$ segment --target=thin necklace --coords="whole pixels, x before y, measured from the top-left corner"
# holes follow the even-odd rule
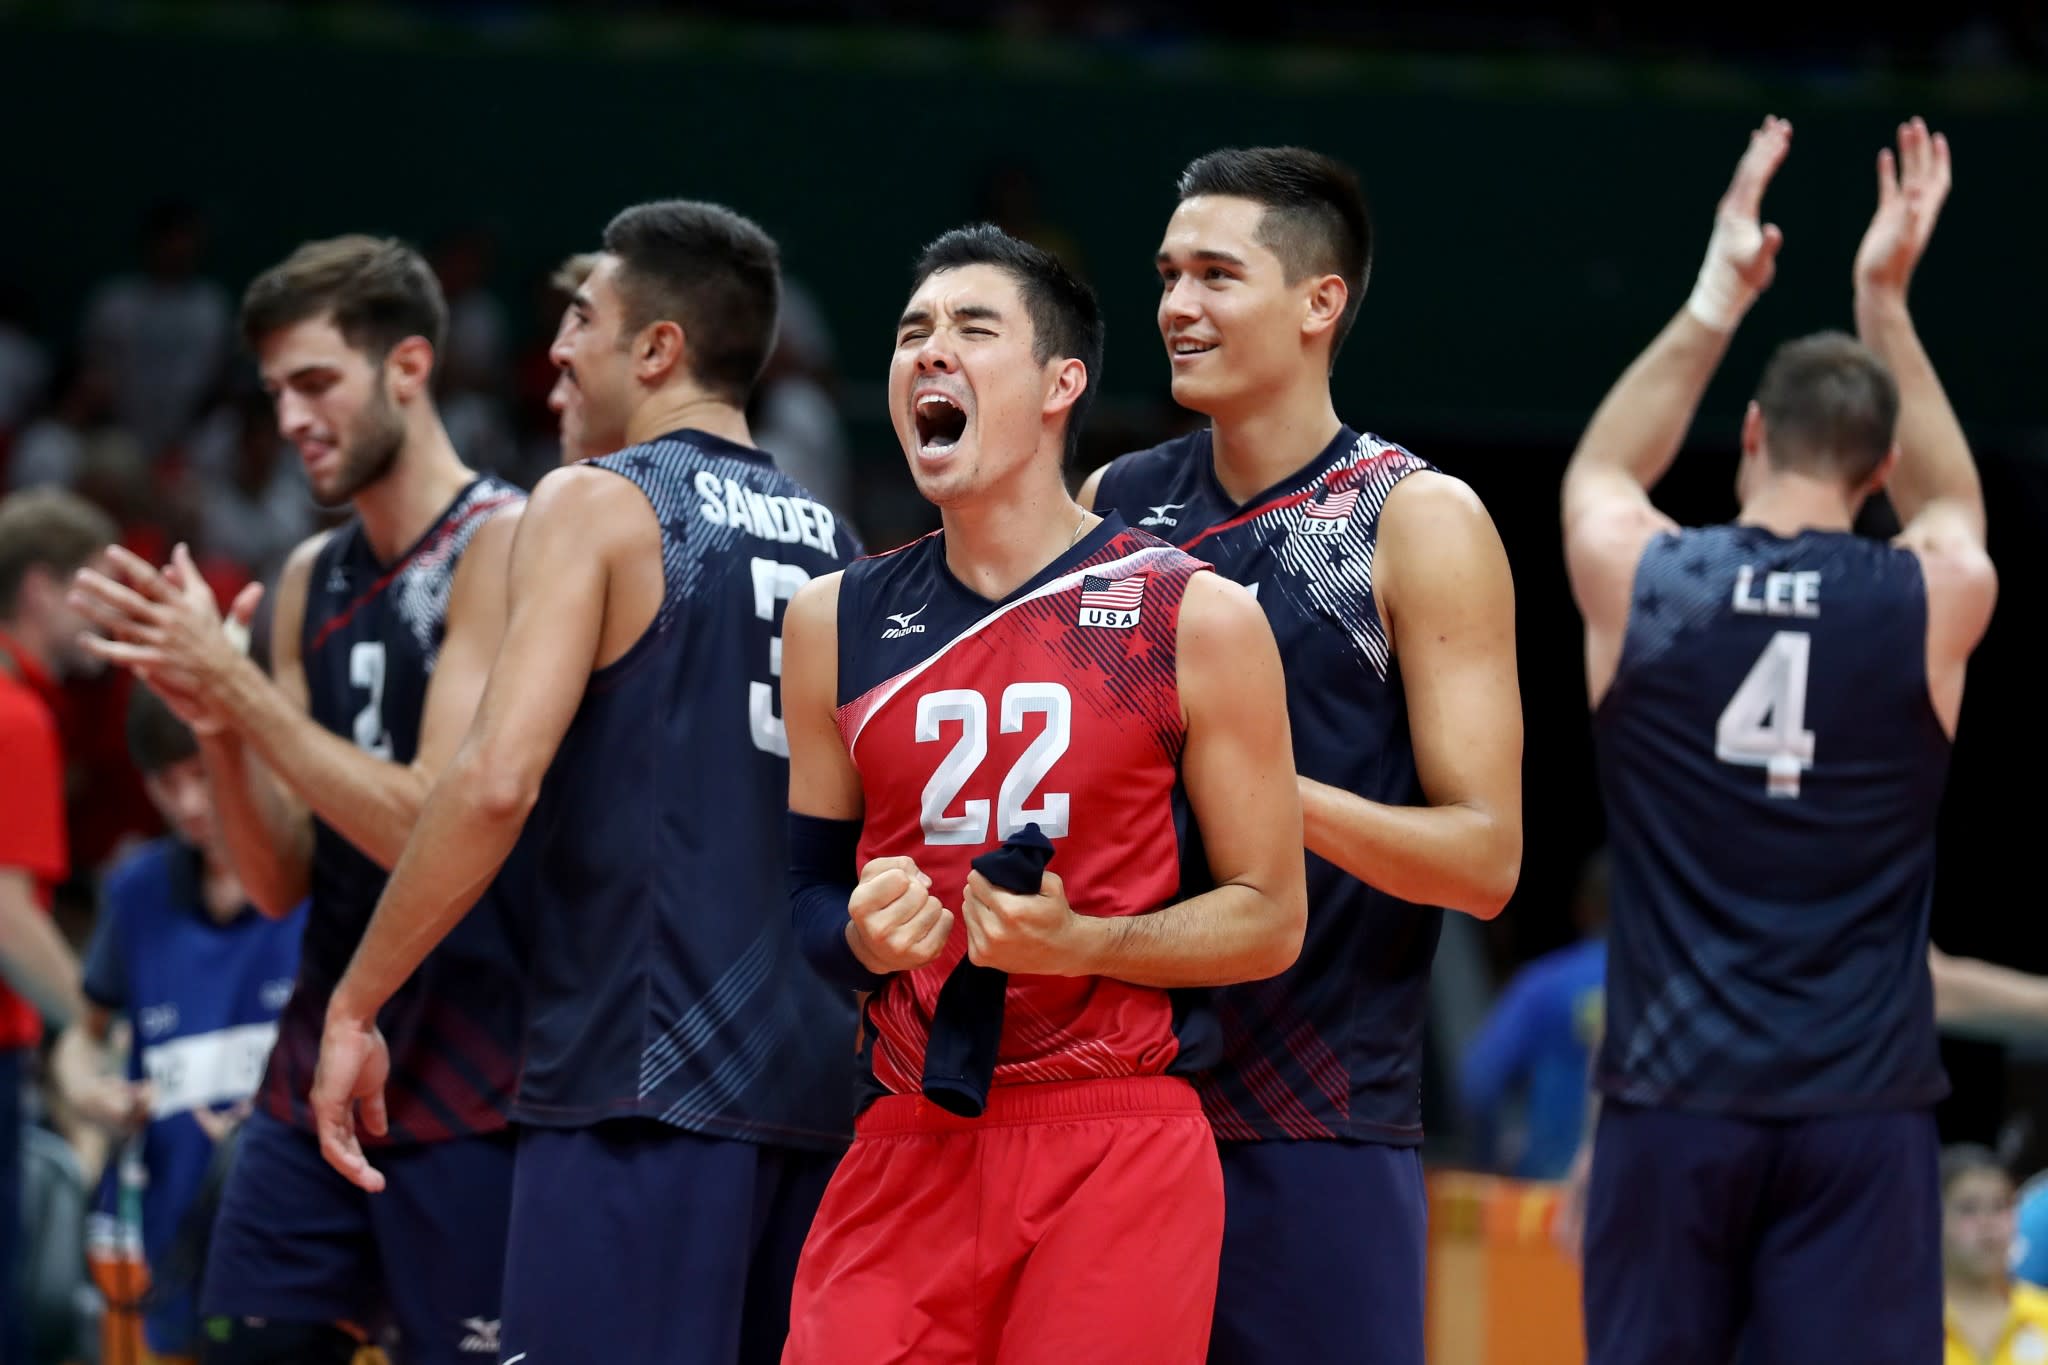
[[[1067,548],[1071,548],[1080,539],[1089,517],[1089,512],[1084,508],[1081,519],[1077,522],[1076,530],[1070,540]]]

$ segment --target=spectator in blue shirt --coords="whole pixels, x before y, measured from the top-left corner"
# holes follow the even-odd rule
[[[196,1269],[189,1243],[205,1233],[191,1218],[219,1143],[229,1135],[259,1083],[296,970],[306,907],[272,921],[248,903],[220,841],[207,782],[194,735],[147,689],[136,688],[126,722],[130,751],[172,834],[140,847],[108,875],[83,977],[87,1014],[62,1036],[54,1060],[55,1078],[81,1116],[123,1141],[122,1158],[109,1162],[101,1202],[104,1209],[125,1192],[137,1196],[142,1252],[153,1281],[144,1326],[149,1351],[162,1357],[197,1354]],[[132,1040],[124,1066],[115,1057],[117,1020]]]
[[[1590,1058],[1600,1036],[1606,955],[1607,855],[1603,848],[1587,859],[1575,894],[1574,919],[1582,936],[1578,942],[1530,961],[1512,976],[1465,1050],[1459,1077],[1459,1097],[1475,1133],[1475,1155],[1479,1164],[1527,1179],[1559,1179],[1567,1173],[1583,1133]]]

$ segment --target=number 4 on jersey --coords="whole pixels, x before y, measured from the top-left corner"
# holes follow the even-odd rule
[[[1814,765],[1815,735],[1804,727],[1811,641],[1808,632],[1776,631],[1720,715],[1716,730],[1716,758],[1725,763],[1766,768],[1768,793],[1771,797],[1798,798],[1802,773]]]

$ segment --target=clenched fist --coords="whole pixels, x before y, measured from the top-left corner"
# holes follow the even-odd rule
[[[877,858],[865,865],[849,903],[849,941],[856,955],[871,972],[886,973],[914,970],[934,960],[941,952],[953,927],[953,913],[930,894],[931,881],[910,857]]]

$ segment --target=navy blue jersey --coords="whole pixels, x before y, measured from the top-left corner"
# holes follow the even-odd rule
[[[615,1116],[642,1116],[708,1135],[796,1146],[841,1146],[851,1135],[856,1025],[852,994],[826,985],[799,956],[786,893],[787,744],[778,699],[783,608],[807,580],[836,570],[860,551],[850,531],[759,451],[688,429],[589,463],[628,480],[646,496],[661,526],[665,594],[654,623],[621,658],[593,673],[530,820],[537,871],[530,1028],[516,1114],[523,1123],[575,1128]]]
[[[175,838],[161,838],[138,848],[107,876],[84,970],[85,997],[133,1026],[127,1075],[152,1083],[150,1118],[139,1139],[141,1241],[147,1261],[164,1280],[163,1263],[215,1157],[215,1143],[194,1115],[196,1110],[226,1111],[254,1095],[276,1035],[279,1014],[291,993],[307,913],[304,905],[274,921],[247,907],[226,923],[212,917],[204,903],[202,858]],[[151,1340],[162,1350],[189,1349],[195,1309],[186,1293],[151,1314]]]
[[[1754,526],[1720,526],[1657,536],[1640,559],[1618,672],[1596,713],[1594,731],[1613,862],[1606,1028],[1596,1072],[1600,1090],[1629,1103],[1761,1117],[1928,1105],[1944,1095],[1926,961],[1936,823],[1951,747],[1931,703],[1926,675],[1927,603],[1921,566],[1912,552],[1850,534],[1811,531],[1786,539]]]
[[[1278,642],[1284,669],[1297,770],[1304,776],[1384,804],[1405,805],[1421,801],[1400,676],[1375,600],[1371,572],[1380,510],[1396,483],[1429,465],[1397,446],[1346,428],[1305,467],[1240,506],[1217,483],[1210,433],[1204,430],[1116,460],[1101,477],[1095,505],[1165,537],[1256,592]],[[1219,1138],[1228,1140],[1352,1138],[1413,1145],[1421,1139],[1420,1086],[1429,971],[1440,932],[1441,911],[1398,902],[1312,853],[1306,855],[1309,924],[1297,964],[1278,977],[1219,991],[1224,1060],[1199,1080],[1206,1111]]]
[[[413,545],[392,564],[379,562],[358,519],[336,530],[319,550],[310,571],[300,647],[313,720],[378,757],[405,765],[415,758],[429,677],[445,635],[448,600],[460,557],[479,528],[498,512],[520,504],[524,494],[502,481],[483,476],[471,482]],[[389,1001],[377,1018],[391,1051],[392,1074],[387,1090],[391,1143],[428,1141],[503,1128],[517,1077],[524,951],[516,915],[502,877]],[[262,1104],[275,1117],[311,1132],[309,1095],[329,995],[353,956],[385,885],[387,873],[337,831],[316,817],[309,916],[298,986],[280,1024],[279,1041],[263,1083]]]

